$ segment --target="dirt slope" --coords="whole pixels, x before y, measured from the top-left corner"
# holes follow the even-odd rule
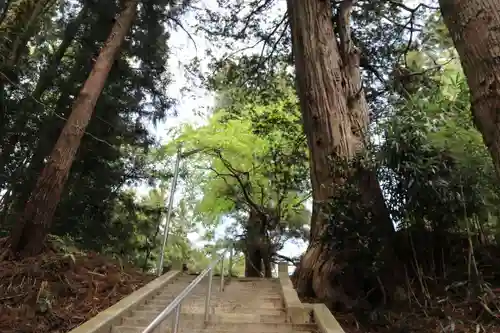
[[[66,254],[51,250],[39,256],[18,261],[8,260],[0,261],[0,333],[45,333],[49,332],[60,333],[67,332],[115,303],[135,290],[152,280],[154,276],[142,272],[131,267],[124,267],[118,262],[96,254]]]

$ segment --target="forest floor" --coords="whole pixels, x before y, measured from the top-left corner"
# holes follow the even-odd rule
[[[0,261],[0,333],[64,333],[81,324],[155,278],[154,276],[110,258],[93,253],[83,253],[75,249],[68,249],[51,243],[41,255],[19,261],[9,260]],[[361,314],[334,312],[346,333],[441,333],[445,332],[462,333],[476,332],[481,333],[500,333],[500,304],[499,299],[500,289],[491,288],[485,283],[481,297],[470,298],[466,301],[464,283],[447,283],[447,288],[440,288],[440,292],[418,292],[419,286],[412,286],[413,290],[405,286],[403,294],[407,295],[402,302],[373,311],[365,311]],[[4,248],[5,239],[0,239],[0,249]],[[303,299],[303,302],[314,303],[315,299]]]
[[[372,310],[332,311],[346,333],[490,333],[500,333],[500,288],[490,288],[488,283],[484,284],[482,290],[474,296],[465,296],[466,284],[462,283],[454,283],[442,289],[447,292],[418,292],[419,288],[415,286],[405,288],[406,298],[392,304],[383,306]],[[301,302],[310,303],[316,303],[320,301],[313,298],[304,298]]]
[[[109,307],[156,277],[109,258],[92,253],[71,252],[63,251],[49,246],[44,253],[38,256],[18,261],[6,260],[0,261],[0,332],[5,333],[62,333],[67,332]],[[4,239],[0,239],[0,249],[3,248]]]
[[[500,332],[500,322],[489,315],[477,317],[478,313],[472,313],[475,307],[475,302],[464,302],[453,305],[451,303],[443,304],[437,299],[433,306],[428,305],[425,309],[422,304],[416,304],[404,307],[398,306],[389,307],[375,312],[363,314],[363,320],[358,314],[342,312],[333,312],[336,318],[339,322],[346,333],[471,333],[475,332],[484,333],[496,333]],[[302,300],[303,302],[314,303],[319,301],[308,298]]]
[[[406,231],[398,233],[392,245],[398,255],[396,263],[391,265],[390,275],[391,285],[386,282],[384,291],[380,291],[381,279],[369,278],[365,275],[357,276],[356,272],[363,274],[366,263],[359,259],[357,269],[345,270],[352,275],[347,278],[345,272],[330,279],[339,285],[337,290],[350,292],[349,297],[353,302],[349,307],[338,299],[332,300],[328,305],[344,329],[346,333],[500,333],[500,246],[486,242],[475,241],[472,249],[469,236],[458,233],[447,233],[438,243],[428,231],[412,230],[410,234]],[[302,302],[313,303],[319,301],[313,298],[304,298]]]

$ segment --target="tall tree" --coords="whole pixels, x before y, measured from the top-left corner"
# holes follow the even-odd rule
[[[363,157],[364,152],[367,147],[368,108],[362,88],[359,64],[359,51],[352,41],[350,31],[350,20],[352,1],[343,1],[340,5],[336,19],[339,41],[334,30],[332,7],[329,2],[318,0],[287,0],[292,36],[293,53],[295,64],[297,85],[304,127],[310,151],[310,170],[313,193],[313,209],[310,245],[302,260],[297,273],[297,288],[300,294],[314,294],[322,300],[336,299],[347,304],[348,300],[338,288],[332,284],[332,277],[339,274],[339,262],[344,255],[356,247],[356,243],[349,242],[342,238],[337,230],[348,228],[340,213],[332,210],[332,204],[343,195],[342,188],[353,180],[360,202],[352,202],[354,216],[360,223],[375,225],[372,235],[378,244],[383,244],[394,231],[384,199],[374,171],[367,169],[355,160]]]
[[[25,255],[33,255],[41,251],[45,237],[50,227],[55,210],[58,204],[72,164],[86,128],[91,118],[96,102],[100,95],[107,77],[123,42],[135,18],[137,7],[137,0],[129,0],[124,4],[124,8],[117,19],[105,44],[100,52],[93,69],[80,92],[73,106],[71,114],[66,123],[56,144],[53,149],[48,161],[41,174],[34,189],[31,194],[21,215],[11,234],[10,244],[13,251]]]
[[[0,36],[2,36],[0,43],[0,106],[3,110],[5,106],[5,87],[9,84],[16,84],[19,80],[19,63],[22,56],[26,53],[28,41],[35,33],[44,12],[48,11],[54,5],[56,1],[50,0],[33,1],[27,0],[18,0],[16,1],[7,1],[0,18]],[[7,118],[5,112],[0,112],[0,139],[2,139],[6,133]],[[5,152],[0,152],[1,155]]]
[[[39,102],[44,93],[51,87],[52,80],[57,75],[57,70],[69,48],[73,42],[82,23],[88,14],[89,6],[85,3],[77,15],[67,26],[64,32],[61,42],[56,51],[50,58],[49,62],[41,73],[33,92],[30,96],[24,98],[21,103],[21,108],[26,109],[33,110],[33,112],[18,112],[13,120],[14,128],[10,131],[6,131],[1,134],[4,141],[5,147],[0,154],[0,174],[6,173],[6,166],[13,152],[23,133],[24,128],[26,127],[33,114],[37,115],[44,111]],[[0,186],[4,185],[0,176]],[[42,136],[48,136],[49,134],[42,133]],[[39,166],[36,162],[34,165]]]
[[[475,125],[482,134],[485,143],[492,157],[498,177],[500,177],[500,119],[498,114],[500,109],[500,0],[439,0],[441,13],[460,57],[463,69],[466,76],[471,93],[471,109]]]
[[[241,249],[244,253],[246,265],[245,274],[250,277],[271,276],[271,263],[287,239],[301,237],[303,225],[307,223],[308,216],[305,212],[303,204],[309,197],[307,193],[307,173],[305,148],[305,141],[300,127],[298,110],[293,93],[277,103],[263,104],[243,99],[234,103],[240,106],[238,115],[231,114],[227,109],[218,110],[206,126],[195,129],[185,127],[179,139],[187,149],[199,150],[197,156],[201,171],[192,190],[199,190],[203,195],[197,205],[198,216],[204,221],[218,221],[222,218],[231,219],[240,231],[236,237],[241,239]]]

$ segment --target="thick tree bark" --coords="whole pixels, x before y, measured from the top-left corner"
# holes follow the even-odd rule
[[[332,21],[332,10],[330,1],[314,0],[287,0],[290,21],[297,85],[305,131],[311,155],[310,168],[313,196],[313,212],[311,222],[311,237],[309,247],[296,271],[295,280],[298,293],[305,296],[314,296],[329,304],[333,300],[349,306],[353,303],[336,281],[345,262],[341,262],[333,248],[338,249],[345,240],[333,237],[331,231],[332,225],[332,203],[341,196],[340,189],[353,174],[357,175],[356,187],[359,192],[359,203],[370,210],[371,220],[362,223],[370,224],[374,223],[375,237],[388,238],[394,231],[384,199],[374,171],[359,167],[355,170],[345,167],[344,163],[350,162],[366,150],[366,134],[368,123],[368,108],[361,86],[358,51],[350,39],[349,27],[350,7],[351,1],[344,1],[340,6],[340,12],[337,22],[340,33],[338,43]],[[364,220],[361,214],[358,219]],[[359,204],[352,201],[351,205]],[[338,224],[337,217],[333,216]]]
[[[262,258],[260,255],[259,250],[248,246],[247,245],[245,255],[245,277],[263,277],[264,275],[262,268]]]
[[[482,134],[485,143],[492,157],[497,175],[500,177],[500,0],[439,0],[441,13],[460,57],[461,63],[470,88],[472,113],[475,125]]]
[[[245,251],[245,277],[264,277],[268,278],[272,277],[272,264],[271,266],[272,247],[266,234],[266,229],[262,227],[265,223],[261,220],[263,216],[252,210],[251,210],[246,228]]]
[[[38,254],[42,249],[45,237],[49,230],[55,210],[58,204],[73,161],[86,128],[91,118],[96,102],[102,91],[107,77],[124,39],[128,32],[136,15],[137,0],[126,1],[125,7],[116,22],[107,41],[101,50],[94,67],[75,102],[70,116],[66,123],[45,167],[44,168],[19,220],[11,233],[10,242],[11,248],[15,253],[19,253],[25,256]]]

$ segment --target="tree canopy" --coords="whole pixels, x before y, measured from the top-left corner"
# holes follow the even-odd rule
[[[200,222],[217,223],[223,218],[231,218],[244,232],[234,234],[238,240],[248,231],[248,214],[253,211],[266,221],[264,227],[273,245],[274,256],[288,238],[304,237],[304,227],[308,222],[308,214],[305,204],[310,197],[307,164],[307,150],[304,136],[301,131],[300,113],[293,89],[285,78],[278,76],[270,82],[275,89],[270,96],[270,91],[255,92],[250,89],[243,89],[230,80],[231,76],[226,73],[224,78],[217,73],[219,90],[218,106],[206,125],[196,128],[190,125],[183,127],[177,140],[172,145],[182,144],[182,148],[188,155],[191,150],[197,153],[187,158],[193,168],[191,176],[197,179],[197,185],[191,189],[195,194],[195,210]],[[243,60],[240,64],[232,63],[232,71],[244,69],[245,65]],[[167,145],[165,152],[174,150]]]
[[[500,202],[498,107],[498,44],[495,11],[499,2],[443,0],[410,5],[403,1],[219,0],[208,5],[198,1],[80,0],[42,1],[11,0],[0,6],[0,232],[12,253],[1,260],[16,260],[42,251],[46,232],[67,248],[113,256],[151,273],[156,269],[166,228],[167,201],[175,200],[165,253],[166,263],[185,262],[193,273],[206,268],[214,253],[234,242],[237,250],[235,273],[247,276],[272,276],[272,263],[283,260],[297,267],[293,278],[299,297],[325,302],[332,311],[352,312],[365,331],[405,328],[401,320],[392,320],[394,312],[405,311],[412,325],[437,311],[454,322],[462,321],[465,330],[491,330],[500,308],[494,289],[499,282],[495,270],[498,247]],[[175,80],[173,62],[184,62],[188,89],[197,87],[215,96],[203,123],[174,125],[167,140],[159,140],[158,125],[170,124],[177,115],[177,101],[167,90]],[[172,58],[172,34],[194,41],[198,36],[208,43],[202,55]],[[302,256],[295,257],[283,252],[286,243],[303,240],[309,246]],[[170,198],[177,157],[181,165],[177,192]],[[462,21],[472,30],[485,32],[476,39],[460,26]],[[424,329],[444,328],[444,320],[437,318]],[[31,253],[18,244],[36,243]],[[29,224],[43,228],[22,229]]]

